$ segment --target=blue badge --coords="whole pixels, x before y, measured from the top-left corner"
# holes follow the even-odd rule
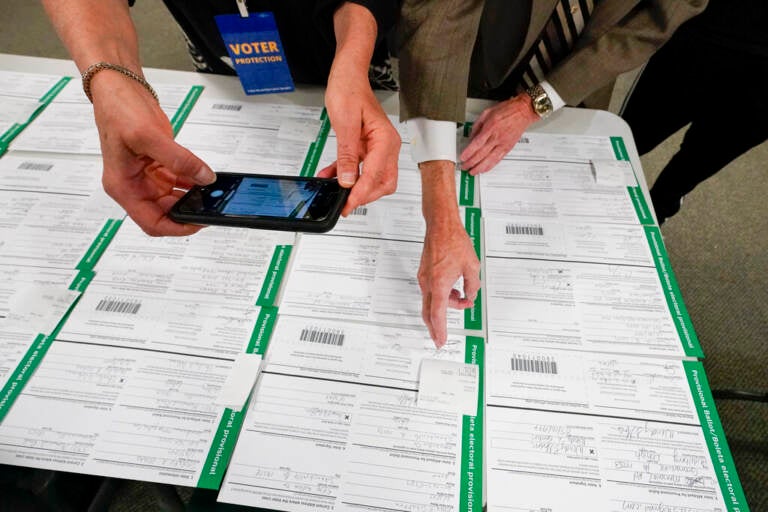
[[[269,12],[251,13],[247,18],[237,14],[215,16],[215,20],[221,33],[223,40],[246,94],[251,95],[294,91],[294,85],[287,63],[273,14]]]

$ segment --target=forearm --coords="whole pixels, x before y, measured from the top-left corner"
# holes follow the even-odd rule
[[[422,184],[422,211],[427,227],[427,237],[433,233],[450,231],[458,225],[461,226],[456,190],[455,166],[454,162],[443,160],[426,161],[419,165]]]
[[[471,56],[478,29],[483,8],[484,0],[404,0],[401,10],[401,17],[398,23],[398,40],[399,71],[401,88],[400,97],[400,121],[421,117],[436,120],[462,122],[465,118],[467,89]]]
[[[43,0],[44,7],[57,33],[81,72],[90,65],[100,61],[104,61],[123,66],[141,74],[137,37],[135,29],[129,13],[129,8],[126,0]]]
[[[346,2],[336,10],[333,17],[336,42],[336,49],[333,66],[336,70],[343,68],[345,74],[352,73],[355,78],[367,78],[368,70],[373,53],[377,35],[377,23],[372,13],[366,8],[357,4]]]
[[[423,212],[427,227],[419,270],[417,276],[422,295],[422,316],[437,347],[444,345],[447,335],[446,313],[448,308],[465,309],[472,306],[480,287],[480,265],[476,252],[460,218],[456,192],[454,162],[445,160],[433,160],[419,164],[422,180]],[[463,290],[454,288],[463,277]]]

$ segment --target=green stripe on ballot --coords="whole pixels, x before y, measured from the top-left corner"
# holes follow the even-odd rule
[[[304,163],[300,172],[300,176],[305,177],[311,177],[315,175],[320,157],[325,146],[331,127],[327,112],[324,108],[320,118],[321,123],[318,135],[315,141],[311,143],[304,161]]]
[[[171,121],[171,125],[175,137],[177,135],[203,91],[203,86],[197,85],[196,86],[192,86],[182,103],[174,115]]]
[[[668,307],[684,349],[686,356],[703,358],[704,354],[683,301],[682,295],[678,284],[672,271],[668,255],[664,246],[659,228],[655,226],[645,226],[645,233]]]
[[[249,407],[250,399],[247,399],[241,411],[235,411],[229,408],[225,409],[219,424],[196,487],[207,489],[219,489],[221,485],[225,471],[230,461],[247,411]],[[246,349],[246,353],[264,355],[277,318],[278,309],[271,307],[262,307],[254,327],[250,340]]]
[[[474,206],[475,190],[475,185],[476,181],[475,176],[473,176],[467,171],[460,171],[460,178],[459,203],[460,206]]]
[[[615,155],[617,160],[629,161],[628,151],[627,150],[622,137],[618,136],[613,136],[615,137],[610,137],[611,144]]]
[[[122,219],[108,219],[95,239],[75,268],[79,270],[88,270],[93,269],[100,258],[117,232],[123,221]]]
[[[278,245],[274,252],[265,277],[265,281],[263,285],[259,296],[256,302],[256,306],[267,307],[277,306],[275,304],[279,291],[290,257],[292,245]]]
[[[277,317],[278,309],[273,307],[263,307],[260,311],[245,353],[259,354],[263,356],[266,352],[267,347],[272,334]]]
[[[478,259],[482,259],[481,250],[481,210],[478,208],[466,208],[465,213],[465,228],[473,244],[474,249]],[[480,290],[478,294],[472,307],[464,310],[464,328],[472,330],[482,330],[482,303]]]
[[[484,393],[483,389],[484,381],[484,339],[479,337],[467,336],[466,343],[465,363],[474,364],[479,366],[478,381],[478,393],[477,414],[473,416],[464,415],[462,422],[461,474],[460,479],[460,499],[459,508],[460,512],[480,512],[483,508],[482,498],[483,490],[482,477],[483,467],[483,433]]]
[[[244,418],[248,405],[247,401],[242,410],[236,412],[229,408],[225,409],[215,435],[196,487],[207,489],[219,489],[225,472],[231,458]]]
[[[719,416],[716,410],[714,401],[703,366],[700,361],[683,361],[683,364],[707,445],[718,481],[728,512],[749,512],[744,492],[741,485]]]

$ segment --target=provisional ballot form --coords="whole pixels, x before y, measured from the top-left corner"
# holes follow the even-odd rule
[[[682,357],[699,355],[700,348],[687,315],[674,306],[682,304],[672,290],[666,290],[656,268],[604,264],[487,258],[488,291],[489,343],[536,347],[544,347]]]
[[[258,306],[273,306],[273,292],[267,276],[283,270],[273,263],[277,254],[290,251],[295,235],[288,233],[218,227],[209,227],[192,236],[184,238],[150,238],[145,234],[129,219],[123,225],[96,268],[96,276],[58,337],[68,341],[112,346],[116,345],[158,351],[231,358],[244,351],[260,312]]]
[[[47,354],[0,425],[0,457],[6,462],[44,468],[215,489],[219,488],[243,418],[242,403],[234,407],[231,396],[220,395],[232,378],[243,354],[263,355],[262,337],[275,318],[273,303],[295,234],[253,231],[240,232],[231,228],[210,228],[188,238],[149,238],[130,220],[124,222],[94,268],[95,276],[70,316],[48,343]],[[258,366],[249,365],[250,375],[234,375],[243,385],[255,381]],[[43,408],[51,413],[41,419],[38,412]]]
[[[68,342],[57,340],[9,413],[0,426],[0,456],[5,462],[42,468],[144,480],[190,486],[206,486],[203,472],[219,426],[225,423],[226,408],[215,405],[215,399],[232,365],[233,361]]]
[[[723,512],[748,510],[700,362],[693,359],[703,357],[670,265],[659,230],[642,196],[621,138],[526,134],[495,171],[481,177],[480,190],[484,226],[488,333],[486,384],[486,422],[487,509],[515,512],[592,510],[601,512],[650,511]]]
[[[269,355],[254,393],[230,467],[219,497],[220,501],[285,511],[334,510],[428,510],[435,506],[446,512],[481,509],[482,392],[479,386],[473,389],[475,415],[470,416],[437,406],[420,406],[416,395],[426,384],[419,371],[425,360],[449,363],[466,363],[482,375],[484,341],[480,338],[450,335],[445,352],[436,350],[426,331],[311,319],[281,315],[270,343]]]
[[[655,226],[620,138],[547,136],[534,134],[509,154],[494,172],[483,176],[480,186],[486,253],[488,339],[490,344],[660,356],[697,358],[703,355],[672,270],[659,228]]]
[[[284,314],[363,321],[393,325],[422,326],[420,290],[416,279],[422,248],[421,243],[349,237],[302,235],[279,309]],[[447,319],[449,329],[479,330],[481,313],[479,300],[474,307],[464,311],[448,310]]]
[[[93,107],[82,92],[80,80],[69,81],[62,91],[29,126],[13,142],[11,146],[13,150],[86,155],[97,155],[101,153],[98,130],[93,117]],[[178,130],[202,90],[200,86],[192,87],[175,84],[157,86],[157,92],[161,107],[169,119],[174,130]]]
[[[488,510],[548,510],[554,512],[573,511],[575,502],[593,511],[616,512],[631,510],[669,510],[704,511],[747,510],[743,493],[735,481],[735,470],[700,362],[678,361],[553,351],[497,350],[491,344],[487,357],[495,366],[488,371],[487,420],[487,446]]]
[[[178,134],[177,141],[192,151],[217,172],[236,172],[254,174],[294,175],[313,176],[329,125],[325,111],[318,107],[245,103],[229,99],[202,97]]]
[[[23,384],[27,374],[26,367],[31,358],[30,349],[40,337],[48,336],[54,332],[62,319],[80,295],[80,291],[70,289],[69,285],[76,279],[77,271],[54,270],[18,270],[0,266],[5,282],[0,288],[0,422],[17,394],[16,388]]]
[[[51,344],[47,355],[0,426],[0,457],[8,463],[44,468],[215,489],[219,487],[243,413],[218,403],[220,392],[234,369],[233,360],[226,357],[212,358],[177,353],[78,343],[58,339]],[[43,409],[48,412],[43,418],[38,412]]]
[[[69,79],[65,77],[47,74],[40,74],[0,70],[0,155],[6,150],[9,144],[45,107],[57,93],[65,86]]]

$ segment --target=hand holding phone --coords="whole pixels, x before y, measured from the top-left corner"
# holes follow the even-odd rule
[[[175,204],[169,213],[170,218],[177,222],[210,225],[217,225],[289,231],[324,232],[334,228],[350,190],[340,187],[336,179],[229,173],[218,173],[216,182],[210,185],[193,187]]]

